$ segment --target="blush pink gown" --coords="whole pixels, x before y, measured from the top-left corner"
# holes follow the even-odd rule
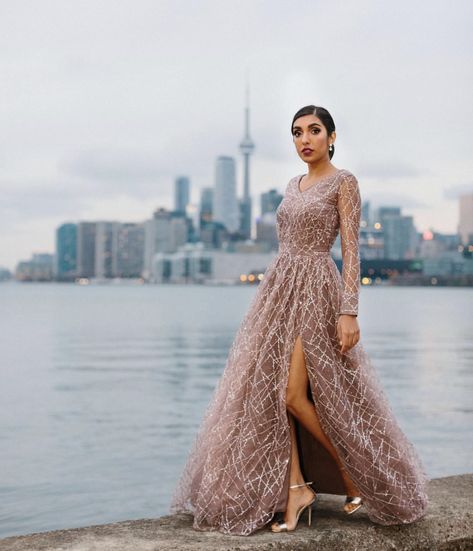
[[[171,499],[170,513],[192,513],[194,530],[216,530],[228,534],[248,535],[265,526],[277,512],[286,510],[291,448],[290,428],[285,402],[290,359],[296,337],[301,336],[309,379],[308,398],[313,402],[322,428],[332,443],[364,502],[363,510],[373,522],[384,525],[410,523],[425,515],[428,502],[426,490],[428,479],[418,454],[399,426],[380,382],[360,339],[347,353],[341,354],[336,327],[339,313],[357,314],[360,282],[359,233],[361,206],[359,186],[356,177],[346,169],[340,169],[301,192],[299,185],[302,175],[290,179],[276,214],[279,250],[269,265],[233,341],[224,370],[216,386]],[[346,494],[339,471],[329,453],[296,420],[297,440],[304,480],[313,480],[315,492]],[[341,274],[329,252],[340,231],[343,265]]]

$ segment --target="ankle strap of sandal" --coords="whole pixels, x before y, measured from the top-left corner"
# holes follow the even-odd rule
[[[301,487],[309,485],[313,483],[313,481],[309,481],[311,482],[306,482],[301,484],[291,485],[290,484],[290,488],[294,488]]]

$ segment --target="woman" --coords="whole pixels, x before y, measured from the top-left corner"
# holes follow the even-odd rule
[[[357,178],[346,169],[338,169],[331,164],[336,134],[334,121],[327,109],[310,105],[297,111],[290,128],[297,153],[308,164],[308,173],[291,178],[276,213],[279,251],[268,267],[231,346],[225,368],[206,411],[171,501],[170,513],[189,512],[194,515],[193,526],[196,530],[216,530],[229,534],[248,535],[270,523],[269,529],[275,532],[294,530],[303,511],[307,510],[311,522],[311,508],[318,492],[347,495],[343,510],[349,515],[362,506],[372,521],[384,525],[410,523],[424,516],[428,502],[426,491],[427,477],[416,451],[399,426],[375,371],[361,343],[357,319],[360,277],[359,234],[361,200]],[[343,265],[341,275],[329,251],[340,231]],[[284,513],[281,519],[272,519],[277,512]]]

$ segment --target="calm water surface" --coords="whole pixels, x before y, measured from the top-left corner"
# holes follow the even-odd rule
[[[0,537],[132,519],[156,517],[167,513],[170,496],[207,403],[225,364],[227,354],[240,322],[254,294],[256,287],[150,286],[77,286],[65,284],[31,284],[5,283],[0,285],[0,349],[1,353],[0,418]],[[416,446],[431,478],[473,471],[472,405],[473,377],[473,290],[448,288],[365,288],[361,288],[359,321],[362,341],[382,379],[401,427]]]

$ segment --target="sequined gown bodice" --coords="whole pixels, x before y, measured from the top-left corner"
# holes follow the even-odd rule
[[[309,258],[316,259],[319,252],[329,252],[340,232],[343,259],[343,293],[340,313],[357,314],[359,289],[360,271],[359,241],[358,236],[361,212],[361,198],[356,177],[347,170],[337,170],[336,172],[317,181],[304,190],[299,189],[303,174],[294,178],[288,184],[284,198],[277,210],[277,226],[279,245],[279,254],[288,254],[296,260],[305,261]]]
[[[337,186],[338,180],[334,177],[323,178],[305,189],[300,191],[302,175],[291,180],[291,184],[287,189],[282,203],[276,211],[278,236],[280,250],[309,255],[314,251],[325,250],[330,250],[338,233],[339,223],[339,215],[337,207]]]
[[[363,499],[365,513],[373,522],[386,525],[414,522],[425,514],[428,502],[426,488],[428,480],[419,456],[399,425],[376,372],[360,340],[345,353],[341,354],[337,326],[340,314],[358,315],[360,280],[359,232],[361,209],[361,197],[357,179],[349,170],[341,169],[319,180],[302,191],[299,186],[302,175],[292,178],[286,186],[284,197],[276,212],[279,249],[267,268],[232,343],[221,377],[217,382],[171,499],[170,513],[188,512],[193,515],[193,528],[197,530],[218,530],[227,534],[249,535],[269,523],[276,512],[285,510],[289,485],[291,442],[286,402],[286,392],[291,356],[296,338],[301,337],[309,382],[308,395],[322,428]],[[322,445],[296,421],[301,468],[306,480],[313,480],[315,492],[344,494],[345,490],[337,465]],[[343,265],[340,273],[330,251],[339,233]]]

